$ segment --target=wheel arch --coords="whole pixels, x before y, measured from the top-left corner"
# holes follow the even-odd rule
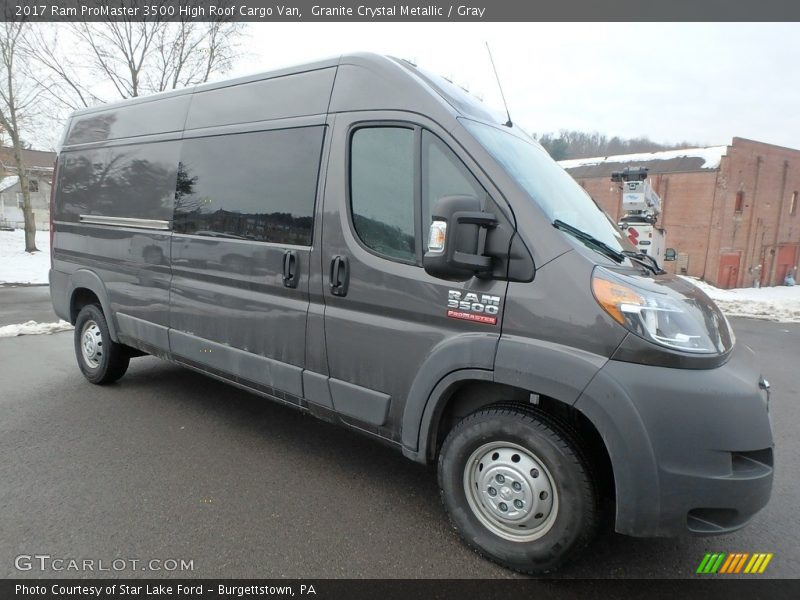
[[[451,427],[463,416],[490,405],[501,403],[525,410],[538,409],[567,425],[577,433],[587,458],[595,469],[602,496],[614,502],[616,491],[614,467],[606,438],[591,415],[579,410],[575,405],[582,392],[607,362],[607,358],[549,342],[515,337],[502,337],[496,345],[496,359],[489,368],[459,368],[444,373],[426,390],[424,402],[419,410],[419,389],[415,390],[424,379],[418,376],[412,388],[417,397],[410,396],[404,416],[402,437],[404,454],[415,461],[428,464],[434,462],[443,441]]]
[[[430,351],[418,370],[410,388],[403,409],[401,439],[404,454],[415,459],[421,444],[424,443],[430,424],[440,402],[447,399],[452,392],[452,386],[462,381],[473,379],[490,381],[495,376],[492,371],[499,338],[498,333],[482,332],[460,334],[443,340]],[[425,454],[420,452],[421,462],[425,462]]]
[[[546,399],[548,406],[559,407],[557,411],[568,411],[608,359],[592,353],[547,341],[515,336],[480,336],[474,334],[448,339],[433,351],[423,364],[411,388],[403,416],[402,439],[404,453],[420,462],[430,462],[435,455],[442,415],[453,409],[452,401],[455,397],[459,408],[465,403],[474,410],[490,404],[511,399],[522,406],[530,402],[532,395]],[[493,390],[482,400],[476,398],[476,389]]]
[[[113,341],[118,342],[116,324],[110,309],[110,304],[105,286],[100,278],[95,272],[85,269],[80,269],[70,276],[69,307],[70,322],[74,325],[81,308],[87,304],[94,303],[99,303],[107,322],[109,333]]]
[[[420,445],[417,453],[412,456],[415,460],[429,464],[435,461],[444,439],[455,424],[464,417],[483,408],[500,405],[529,412],[534,410],[545,413],[550,417],[560,422],[576,433],[585,455],[595,469],[601,492],[605,498],[613,500],[615,495],[614,470],[609,450],[598,428],[590,418],[571,404],[531,390],[497,382],[492,379],[491,372],[476,370],[462,370],[452,373],[443,379],[434,391],[439,401],[429,403],[420,428]]]

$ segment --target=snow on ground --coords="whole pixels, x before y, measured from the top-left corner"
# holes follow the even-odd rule
[[[564,160],[558,163],[562,168],[567,169],[584,166],[592,166],[604,163],[624,163],[641,162],[657,160],[667,160],[686,157],[703,159],[704,163],[700,168],[705,169],[715,169],[719,167],[722,157],[727,153],[727,146],[713,146],[711,147],[693,148],[654,152],[607,156]]]
[[[726,315],[747,317],[782,322],[793,322],[800,323],[800,285],[755,288],[719,289],[693,277],[684,277],[701,288],[710,297],[714,300]]]
[[[21,324],[16,324],[4,326],[0,326],[0,338],[13,337],[24,335],[48,334],[71,330],[74,327],[66,321],[60,320],[54,323],[38,323],[32,320]]]
[[[24,230],[18,229],[12,232],[0,231],[0,285],[13,283],[22,284],[47,284],[50,265],[50,243],[48,231],[37,231],[35,240],[37,248],[41,251],[32,254],[25,252]]]

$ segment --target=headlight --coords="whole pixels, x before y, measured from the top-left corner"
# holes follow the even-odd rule
[[[675,282],[667,278],[664,283],[650,279],[647,285],[637,285],[635,278],[615,274],[601,267],[596,267],[592,277],[592,291],[598,303],[615,320],[637,335],[656,344],[680,351],[696,353],[714,353],[723,352],[730,348],[733,342],[727,321],[716,306],[696,287],[685,284],[690,293],[681,293],[668,284]]]

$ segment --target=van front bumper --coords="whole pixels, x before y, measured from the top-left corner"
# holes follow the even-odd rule
[[[621,533],[638,536],[672,536],[687,533],[710,535],[726,533],[742,527],[768,502],[771,493],[774,465],[772,432],[768,409],[768,393],[753,365],[753,353],[748,347],[738,344],[729,360],[719,368],[704,370],[671,369],[610,360],[598,373],[575,404],[597,427],[606,444],[614,471],[617,512],[616,529]]]

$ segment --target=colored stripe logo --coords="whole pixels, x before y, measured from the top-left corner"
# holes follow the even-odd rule
[[[773,557],[773,553],[706,553],[696,571],[699,574],[760,574],[764,572]]]

